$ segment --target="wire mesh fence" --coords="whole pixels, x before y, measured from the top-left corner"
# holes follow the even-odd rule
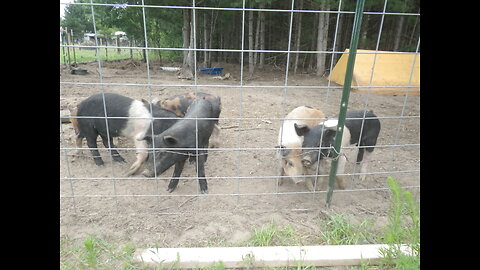
[[[69,2],[72,8],[65,18],[73,15],[76,8],[88,14],[83,31],[92,30],[95,44],[90,47],[79,43],[60,44],[61,53],[72,49],[96,48],[93,61],[71,65],[61,58],[60,107],[73,109],[82,101],[95,94],[116,93],[137,100],[146,100],[151,111],[152,102],[187,93],[207,93],[221,98],[221,112],[219,117],[193,117],[197,137],[193,150],[208,151],[205,173],[208,184],[208,194],[201,194],[198,177],[199,155],[193,155],[192,164],[186,163],[176,190],[167,193],[167,185],[174,172],[174,166],[162,173],[147,177],[141,172],[151,166],[152,154],[139,172],[133,175],[125,175],[141,150],[153,152],[155,147],[138,147],[133,139],[108,133],[108,139],[115,137],[113,141],[97,148],[104,161],[103,168],[96,165],[86,144],[79,146],[72,122],[96,117],[65,114],[60,116],[60,189],[61,209],[64,213],[87,214],[102,212],[152,213],[163,215],[193,215],[209,213],[249,212],[310,211],[325,208],[327,173],[318,172],[286,176],[281,174],[282,162],[278,145],[279,131],[289,112],[300,106],[308,106],[323,112],[326,117],[315,119],[321,121],[336,118],[341,103],[342,85],[334,82],[330,76],[342,55],[346,55],[353,27],[354,1],[339,1],[320,3],[297,1],[274,1],[270,4],[247,1],[186,1],[179,3],[171,1],[111,1]],[[367,85],[354,85],[347,110],[373,110],[381,123],[381,130],[366,172],[360,172],[356,157],[359,146],[352,144],[341,147],[347,163],[344,172],[337,174],[345,178],[346,189],[335,189],[332,204],[341,207],[352,204],[371,212],[386,201],[386,176],[392,176],[419,196],[420,172],[420,107],[419,87],[413,81],[420,55],[419,14],[418,3],[397,8],[397,1],[384,1],[381,5],[367,1],[358,48],[370,51],[357,51],[358,55],[373,55],[373,62],[365,67]],[[382,55],[409,55],[414,59],[408,70],[408,80],[399,84],[373,84],[376,79],[391,71],[376,69]],[[206,119],[218,120],[219,133],[216,147],[200,147],[198,139],[198,122]],[[99,35],[114,27],[123,29],[136,46],[101,45]],[[135,51],[122,60],[106,61],[101,58],[101,51],[108,49]],[[290,180],[305,177],[314,180],[314,190]],[[213,75],[200,72],[200,68],[223,67],[222,73]],[[116,162],[110,153],[113,148],[125,158],[126,163]],[[73,74],[78,68],[87,69],[86,75]],[[398,90],[394,94],[376,93],[380,90]],[[156,119],[128,115],[127,119]],[[192,150],[175,148],[171,151]],[[174,119],[191,119],[178,116]]]

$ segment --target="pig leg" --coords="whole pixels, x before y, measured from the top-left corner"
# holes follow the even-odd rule
[[[220,130],[220,126],[219,128],[218,124],[215,124],[211,135],[209,139],[209,148],[215,148],[219,146],[220,138],[219,139]]]
[[[81,149],[83,145],[82,146],[83,141],[83,137],[77,135],[76,138],[76,146],[77,150],[75,151],[75,155],[73,156],[72,161],[76,160],[76,158],[82,156],[83,152],[83,150]]]
[[[197,175],[199,183],[201,193],[203,194],[207,194],[208,193],[208,189],[207,182],[205,177],[205,173],[204,166],[206,160],[206,156],[204,155],[200,155],[197,160],[198,164],[198,168]]]
[[[360,172],[362,173],[360,177],[360,180],[363,181],[365,180],[367,171],[367,165],[371,155],[373,153],[373,149],[372,151],[368,151],[368,149],[365,153],[364,159],[361,163],[361,168]]]
[[[313,181],[315,181],[316,177],[308,177],[305,182],[308,190],[310,191],[314,191],[315,190],[314,186]]]
[[[88,147],[91,148],[91,152],[95,163],[97,166],[104,166],[104,163],[99,153],[98,148],[96,141],[96,137],[98,136],[87,136],[86,138]]]
[[[346,161],[347,161],[345,156],[344,155],[340,155],[339,157],[337,171],[336,181],[340,189],[345,189],[344,178],[344,176],[343,175],[339,176],[338,174],[343,174],[345,169]]]
[[[309,191],[314,191],[315,189],[318,190],[318,188],[320,185],[319,181],[319,177],[318,175],[324,174],[324,163],[322,158],[318,163],[318,166],[314,166],[313,165],[314,169],[309,169],[303,168],[305,169],[305,173],[308,174],[316,175],[317,176],[308,177],[308,179],[306,179],[306,185]],[[315,186],[315,182],[316,184],[316,189]]]
[[[185,160],[175,163],[174,173],[173,174],[172,178],[169,183],[167,191],[170,193],[174,191],[177,186],[179,181],[179,178],[183,170],[186,160],[185,158]]]
[[[280,169],[280,176],[282,177],[278,177],[278,185],[282,185],[284,181],[283,175],[284,176],[285,176],[285,172],[282,166]]]
[[[123,157],[119,154],[117,150],[115,149],[116,147],[113,142],[113,138],[114,137],[110,136],[110,140],[108,140],[108,137],[103,135],[101,135],[102,140],[105,147],[105,148],[109,148],[109,144],[108,141],[110,141],[110,146],[111,148],[110,153],[114,161],[126,163],[126,162]]]
[[[279,172],[280,177],[278,177],[278,184],[279,186],[283,184],[284,182],[284,177],[282,176],[285,176],[285,171],[283,167],[283,162],[284,162],[282,158],[280,157],[276,157],[280,160],[279,169],[280,167]]]
[[[148,152],[146,148],[148,147],[147,142],[144,140],[138,140],[134,139],[135,147],[137,148],[136,157],[136,161],[132,165],[126,175],[129,176],[135,174],[140,168],[143,163],[147,160],[148,156]]]
[[[364,154],[365,148],[362,147],[358,149],[357,157],[356,162],[358,164],[362,162]]]

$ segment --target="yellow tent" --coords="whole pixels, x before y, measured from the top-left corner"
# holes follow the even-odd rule
[[[352,89],[358,92],[381,94],[403,95],[407,93],[410,95],[420,95],[420,54],[392,54],[386,51],[378,51],[378,54],[373,50],[359,50],[357,52],[352,81]],[[342,85],[344,84],[345,74],[348,58],[348,54],[344,53],[339,60],[333,69],[330,75],[330,80]],[[387,86],[418,86],[416,87],[397,87],[393,88]],[[364,87],[358,88],[358,86],[372,86],[370,87]],[[375,66],[373,62],[376,54]],[[345,52],[350,51],[347,48]],[[373,70],[373,78],[371,76]]]

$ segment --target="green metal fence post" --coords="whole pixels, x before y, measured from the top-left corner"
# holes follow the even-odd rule
[[[352,77],[356,55],[357,48],[361,25],[365,0],[357,0],[353,29],[346,71],[340,109],[334,147],[333,160],[331,164],[331,169],[329,175],[327,197],[326,203],[329,208],[331,202],[336,178],[336,173],[338,166],[338,153],[340,152],[345,121],[351,87]]]

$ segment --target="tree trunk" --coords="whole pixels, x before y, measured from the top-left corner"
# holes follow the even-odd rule
[[[209,22],[208,10],[204,12],[204,48],[207,49],[209,48],[210,29]],[[205,68],[209,68],[211,65],[211,63],[209,61],[209,56],[210,52],[208,51],[204,51],[204,66]]]
[[[192,50],[188,50],[187,55],[187,56],[184,60],[183,66],[182,67],[178,74],[178,78],[181,79],[188,79],[190,80],[194,78],[195,74],[194,61],[196,61],[194,58],[194,51]],[[189,45],[190,43],[189,49],[193,49],[194,45],[193,36],[193,31],[190,31],[190,36]],[[191,22],[190,27],[193,28],[193,22]]]
[[[230,24],[232,25],[232,31],[230,34],[230,39],[231,44],[230,48],[241,48],[243,40],[240,40],[242,36],[241,30],[242,20],[242,13],[238,12],[234,14],[234,23]],[[235,52],[230,52],[230,55],[231,63],[240,63],[240,58],[241,60],[240,54],[239,54]]]
[[[255,35],[255,39],[254,46],[255,50],[258,50],[260,46],[259,45],[259,39],[260,33],[259,35],[260,29],[260,17],[257,12],[257,21]],[[255,52],[254,55],[254,65],[257,65],[258,61],[258,52]]]
[[[358,48],[363,48],[368,49],[367,39],[368,31],[369,26],[370,16],[366,15],[368,16],[364,16],[362,23],[363,32],[361,32],[361,37]]]
[[[329,21],[329,13],[320,13],[318,23],[317,46],[317,51],[326,51],[328,39],[327,40],[328,35]],[[316,76],[320,76],[324,75],[325,71],[326,53],[317,53],[317,65]],[[327,2],[323,2],[321,6],[321,10],[329,10],[329,6]]]
[[[249,24],[249,36],[248,40],[249,46],[249,50],[253,50],[253,11],[249,11],[248,26]],[[253,53],[254,52],[249,52],[249,58],[248,56],[249,62],[249,76],[252,77],[254,72]]]
[[[343,27],[345,20],[346,14],[343,14],[339,13],[338,16],[338,24],[336,44],[336,48],[333,49],[336,51],[343,51],[342,43],[343,39],[342,40],[343,35],[343,31],[344,27]],[[332,57],[332,61],[334,61],[337,56],[337,54],[333,54]]]
[[[400,47],[400,42],[402,37],[402,33],[404,22],[405,16],[400,16],[398,23],[396,28],[398,29],[395,36],[394,45],[393,51],[398,51]]]
[[[304,13],[297,13],[298,19],[296,25],[296,30],[297,28],[296,35],[296,44],[295,48],[298,52],[300,49],[301,29],[302,27],[302,14]],[[299,57],[299,53],[296,53],[295,57],[294,68],[294,74],[298,73],[297,72]],[[300,0],[298,3],[298,9],[301,10],[303,9],[303,0]]]
[[[313,54],[308,54],[309,64],[308,62],[308,67],[309,71],[313,71],[315,67],[314,61],[315,59],[315,55]],[[319,13],[315,13],[313,21],[312,29],[311,27],[313,33],[317,33],[318,31],[318,19]],[[316,39],[312,37],[311,42],[310,47],[309,47],[312,51],[316,49]]]
[[[190,10],[186,9],[184,10],[183,11],[183,25],[182,29],[183,43],[183,48],[185,48],[185,49],[190,47]],[[185,51],[187,50],[183,51],[183,65],[185,65],[187,60],[188,52],[190,51]]]
[[[211,13],[212,11],[210,18],[210,27],[208,39],[209,48],[212,48],[213,34],[215,31],[216,23],[218,16],[218,11],[212,10]],[[212,56],[213,52],[211,50],[208,55],[208,59],[207,62],[209,66],[210,68],[212,64]],[[216,55],[218,59],[218,53],[214,54]]]
[[[414,41],[414,37],[416,33],[417,23],[418,25],[419,19],[415,19],[415,22],[413,26],[413,30],[412,28],[411,33],[409,40],[409,43],[408,43],[410,47],[412,45]],[[420,13],[420,11],[417,12]]]
[[[260,50],[265,50],[265,12],[261,11],[263,12],[259,12],[260,22]],[[265,58],[265,53],[261,52],[259,58],[259,63],[258,68],[263,70]],[[261,9],[265,8],[264,7],[264,3],[261,3],[260,6]]]

